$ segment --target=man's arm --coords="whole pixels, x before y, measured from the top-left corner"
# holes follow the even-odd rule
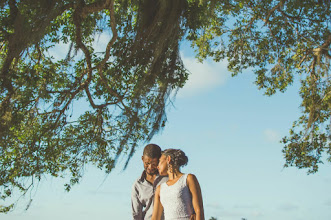
[[[143,220],[142,212],[143,208],[143,206],[139,199],[139,192],[136,186],[136,184],[134,184],[132,188],[131,200],[132,212],[133,220]]]

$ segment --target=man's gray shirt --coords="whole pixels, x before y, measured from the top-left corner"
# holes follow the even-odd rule
[[[141,177],[137,179],[133,185],[131,198],[132,210],[133,219],[136,220],[150,220],[152,216],[153,210],[154,193],[158,185],[168,180],[168,177],[160,176],[158,175],[155,179],[153,184],[152,184],[146,180],[146,175],[145,171],[144,171],[141,176]]]

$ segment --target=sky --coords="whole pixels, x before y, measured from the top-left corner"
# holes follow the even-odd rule
[[[226,68],[226,62],[217,63],[208,60],[203,63],[198,63],[189,47],[183,44],[181,52],[184,63],[191,73],[188,82],[178,93],[173,103],[168,109],[168,121],[164,130],[155,136],[150,143],[158,144],[162,149],[171,148],[181,148],[189,158],[188,166],[183,167],[182,172],[195,174],[201,184],[206,220],[214,217],[220,220],[240,220],[244,218],[251,220],[331,220],[331,169],[330,164],[321,165],[317,174],[307,175],[307,171],[294,168],[283,168],[285,161],[282,154],[281,138],[287,135],[292,124],[300,115],[300,98],[298,94],[298,84],[289,87],[285,93],[278,93],[271,97],[264,96],[254,83],[254,76],[250,69],[235,77],[231,77]],[[130,200],[132,183],[140,176],[143,169],[142,158],[143,144],[133,156],[126,170],[123,169],[126,158],[122,158],[113,172],[108,175],[94,167],[88,167],[81,182],[68,193],[64,189],[65,180],[48,177],[32,190],[31,194],[21,199],[15,210],[7,214],[0,214],[0,220],[37,220],[41,219],[56,220],[131,219],[131,205]],[[79,108],[80,102],[74,107]]]

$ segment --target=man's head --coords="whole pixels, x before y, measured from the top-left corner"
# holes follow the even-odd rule
[[[157,167],[158,165],[159,159],[161,155],[161,149],[158,145],[154,144],[148,144],[144,149],[142,159],[144,165],[144,169],[148,175],[154,175],[158,173]]]

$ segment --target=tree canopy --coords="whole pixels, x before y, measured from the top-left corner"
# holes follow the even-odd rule
[[[190,41],[200,61],[212,56],[215,61],[228,59],[228,68],[234,76],[249,68],[255,73],[257,88],[265,90],[266,95],[282,92],[297,79],[301,82],[302,116],[295,122],[287,137],[283,137],[285,165],[308,169],[310,173],[317,172],[324,152],[327,156],[327,160],[331,162],[330,124],[331,96],[330,75],[330,0],[293,1],[215,0],[26,0],[5,0],[0,3],[0,94],[0,193],[3,200],[12,196],[13,192],[24,194],[47,174],[56,177],[69,176],[70,180],[66,185],[67,191],[82,178],[85,164],[93,164],[109,173],[121,155],[127,155],[127,164],[139,145],[151,139],[166,124],[166,109],[174,92],[183,86],[189,75],[181,60],[179,50],[181,41]],[[96,51],[93,45],[96,38],[106,32],[109,36],[109,41],[103,52]],[[80,100],[88,101],[90,107],[78,117],[72,117],[75,107],[74,103]],[[57,45],[69,45],[65,56],[56,60],[49,51]],[[2,213],[12,209],[13,205],[2,206]]]

